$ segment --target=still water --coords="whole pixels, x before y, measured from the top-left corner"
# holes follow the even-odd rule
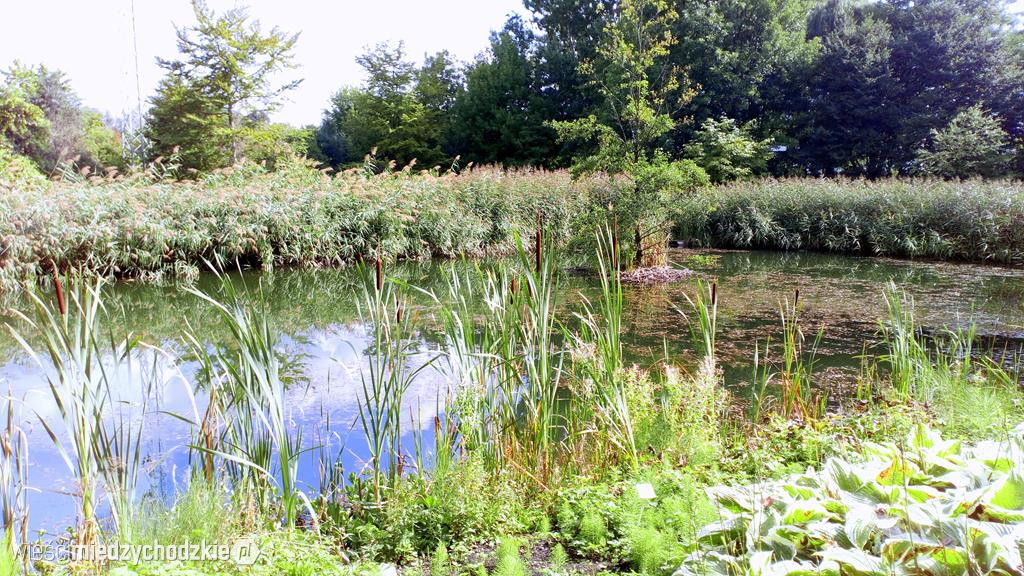
[[[929,328],[977,326],[978,333],[1000,348],[1019,348],[1024,342],[1024,270],[964,264],[917,262],[798,253],[672,250],[670,257],[675,265],[691,267],[700,276],[719,283],[719,354],[726,386],[740,396],[748,393],[754,348],[779,339],[778,307],[800,289],[801,322],[807,334],[825,330],[817,356],[818,384],[835,400],[848,392],[860,369],[860,356],[874,340],[883,311],[883,290],[890,279],[914,297],[921,325]],[[366,451],[362,433],[355,425],[369,335],[359,320],[356,303],[359,278],[351,269],[309,271],[247,272],[235,277],[252,292],[258,291],[280,337],[278,347],[289,381],[288,410],[309,446],[326,446],[340,457],[347,472],[359,472]],[[190,426],[168,413],[195,420],[206,400],[186,392],[195,365],[184,356],[181,335],[186,327],[213,346],[224,340],[225,332],[207,303],[179,287],[121,283],[106,288],[108,308],[125,310],[127,328],[155,348],[140,351],[136,367],[159,371],[147,419],[147,463],[141,490],[167,495],[183,487],[188,477]],[[74,523],[74,486],[65,464],[38,419],[57,420],[56,408],[46,381],[46,370],[21,353],[14,339],[0,333],[0,389],[18,399],[19,416],[30,437],[30,507],[32,529],[57,532]],[[624,324],[628,358],[645,367],[667,358],[685,367],[693,362],[688,325],[680,310],[687,311],[686,295],[694,292],[693,280],[673,284],[627,287]],[[421,373],[406,399],[408,427],[422,425],[427,446],[438,399],[449,386],[443,359]],[[390,270],[391,274],[423,289],[442,294],[452,268],[471,264],[451,262],[433,264],[407,263]],[[414,298],[424,317],[416,363],[436,357],[442,340],[430,315],[437,305],[423,295]],[[559,282],[564,321],[582,296],[597,294],[594,280],[568,275]],[[139,402],[143,393],[136,374],[118,374],[118,401]],[[319,485],[315,450],[303,457],[299,475],[311,491]],[[211,275],[200,278],[197,288],[216,296],[220,281]],[[18,330],[26,328],[7,318]]]

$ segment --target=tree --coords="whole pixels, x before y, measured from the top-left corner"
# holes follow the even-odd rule
[[[405,58],[404,45],[379,44],[356,59],[364,69],[368,78],[364,89],[345,88],[336,93],[319,130],[318,141],[337,163],[358,161],[375,149],[377,156],[404,166],[416,162],[431,167],[443,163],[449,156],[445,150],[445,138],[448,115],[453,104],[459,83],[457,74],[447,54],[443,52],[425,59],[424,65],[419,68]]]
[[[674,39],[671,29],[678,15],[667,0],[622,0],[616,13],[606,23],[594,60],[582,63],[581,69],[596,87],[603,99],[602,114],[572,121],[552,122],[561,139],[568,141],[591,140],[596,146],[593,154],[579,158],[574,167],[576,173],[599,171],[628,175],[634,183],[627,194],[617,199],[610,214],[633,229],[634,263],[641,266],[663,264],[670,210],[675,202],[674,193],[686,186],[667,185],[666,177],[687,182],[701,179],[688,176],[695,170],[691,163],[671,165],[663,148],[666,135],[676,126],[671,113],[694,94],[684,83],[685,75],[666,61]]]
[[[720,183],[732,180],[748,178],[755,175],[764,173],[771,155],[770,140],[754,140],[746,127],[741,127],[732,119],[724,117],[719,120],[709,119],[704,122],[691,143],[685,147],[685,154],[706,171],[712,183]]]
[[[228,165],[232,160],[232,132],[223,107],[203,94],[183,75],[173,72],[163,78],[152,101],[145,123],[145,137],[150,142],[149,153],[152,158],[175,156],[182,167],[190,171],[205,172]]]
[[[930,147],[919,151],[917,157],[919,169],[924,174],[946,178],[961,178],[978,177],[993,178],[1006,176],[1012,171],[1015,153],[1009,135],[1002,129],[1000,120],[978,104],[962,111],[943,130],[933,130]]]
[[[62,163],[76,157],[81,157],[84,152],[84,128],[80,101],[63,71],[49,69],[43,65],[29,67],[16,62],[6,74],[8,84],[14,85],[36,106],[42,110],[49,124],[48,143],[45,150],[37,157],[33,158],[45,172],[49,172]],[[94,163],[91,158],[78,158],[85,163]]]
[[[42,109],[32,103],[19,86],[7,84],[0,86],[0,130],[1,144],[10,147],[13,153],[33,159],[41,159],[47,150],[50,125]]]
[[[83,130],[82,141],[83,149],[95,168],[115,168],[122,171],[127,168],[127,163],[122,156],[122,135],[110,126],[111,122],[98,112],[91,110],[83,110],[81,116]]]
[[[480,164],[531,165],[551,165],[558,151],[555,131],[546,123],[555,119],[554,111],[542,94],[535,52],[535,37],[520,18],[514,17],[507,21],[502,31],[492,34],[488,51],[466,70],[466,88],[458,94],[452,110],[454,117],[450,127],[450,140],[463,158]]]
[[[293,51],[298,35],[289,35],[275,28],[264,34],[258,22],[250,22],[245,8],[236,8],[219,15],[212,13],[201,0],[193,0],[193,8],[197,21],[194,27],[177,28],[177,44],[181,60],[158,59],[158,64],[168,72],[168,79],[160,85],[162,90],[192,90],[204,109],[215,110],[217,118],[224,118],[227,130],[211,125],[211,136],[226,137],[230,146],[230,155],[233,162],[242,160],[242,131],[251,131],[252,125],[244,126],[246,118],[267,115],[279,105],[283,94],[299,85],[301,79],[278,84],[272,80],[280,72],[294,67]],[[162,140],[175,139],[173,119],[167,116],[164,128],[172,130],[170,135],[156,134]],[[204,124],[187,120],[190,125],[180,127],[184,131],[192,131]],[[158,93],[158,100],[176,99]]]
[[[1012,106],[1013,99],[1005,98],[1017,81],[1019,65],[1007,57],[1004,5],[1000,0],[947,0],[859,2],[831,0],[811,13],[808,31],[822,42],[822,51],[809,84],[809,113],[799,135],[800,145],[796,155],[809,171],[878,177],[912,171],[914,157],[933,130],[943,128],[961,110],[980,103],[1000,111]]]

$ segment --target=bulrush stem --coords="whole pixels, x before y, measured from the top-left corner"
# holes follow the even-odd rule
[[[59,311],[62,317],[67,315],[67,308],[62,283],[56,264],[51,259],[52,267],[52,272]]]
[[[543,253],[543,247],[542,243],[543,239],[542,233],[540,216],[538,214],[538,223],[535,235],[535,270],[537,275],[539,276],[541,272]]]

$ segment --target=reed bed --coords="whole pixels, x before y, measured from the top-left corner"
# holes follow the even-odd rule
[[[331,176],[301,165],[269,174],[226,170],[194,182],[173,182],[156,177],[140,180],[24,184],[2,192],[0,201],[0,293],[18,291],[27,281],[50,278],[53,270],[153,280],[193,278],[210,261],[226,267],[337,266],[360,261],[515,254],[514,231],[530,229],[539,216],[550,233],[560,240],[574,239],[590,255],[593,224],[608,207],[601,203],[629,181],[599,175],[575,181],[566,171],[476,169],[457,174],[347,172]],[[1024,186],[1016,182],[986,181],[955,182],[898,180],[862,181],[797,179],[734,183],[696,193],[674,210],[675,238],[714,247],[798,250],[1020,264],[1024,262]]]
[[[270,269],[283,266],[332,266],[380,258],[385,260],[505,254],[514,252],[513,230],[530,227],[539,216],[558,237],[568,238],[581,201],[592,188],[614,185],[602,177],[575,181],[566,172],[475,170],[458,175],[344,173],[331,177],[307,168],[302,172],[249,175],[218,174],[199,182],[146,182],[57,183],[5,191],[0,200],[0,292],[16,290],[27,280],[48,277],[52,269],[151,280],[194,277],[207,261],[226,267],[241,265]]]
[[[741,182],[719,187],[705,195],[695,196],[678,211],[676,236],[714,247],[786,250],[810,250],[852,254],[1016,264],[1024,264],[1024,183],[1005,181],[878,180],[874,181],[794,179]]]

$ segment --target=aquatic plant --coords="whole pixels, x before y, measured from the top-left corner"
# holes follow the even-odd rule
[[[28,506],[27,499],[28,477],[28,441],[17,417],[21,410],[15,410],[16,400],[9,391],[0,406],[0,491],[0,562],[0,576],[14,576],[18,570],[21,548],[28,540]]]
[[[227,304],[196,289],[192,293],[207,302],[230,331],[232,351],[219,351],[211,355],[195,334],[190,335],[189,340],[210,379],[212,402],[218,402],[216,410],[225,417],[220,440],[193,445],[199,452],[220,457],[235,465],[233,480],[239,484],[236,488],[265,495],[267,483],[272,480],[283,509],[283,520],[287,527],[295,526],[299,513],[304,510],[313,516],[312,503],[298,486],[298,459],[303,452],[302,432],[291,419],[286,409],[285,386],[281,373],[280,361],[274,349],[278,336],[266,316],[253,307],[244,305],[230,280],[224,277],[222,285],[229,299]],[[206,440],[212,432],[204,426],[200,428],[200,436]]]
[[[197,182],[177,183],[165,180],[49,184],[0,195],[0,242],[5,255],[0,264],[0,293],[18,291],[26,281],[47,276],[51,266],[86,274],[155,280],[171,278],[194,279],[209,261],[229,268],[237,265],[263,267],[339,265],[377,258],[399,259],[509,254],[515,252],[514,230],[531,228],[539,212],[553,234],[563,239],[571,235],[572,223],[590,189],[619,185],[602,176],[575,180],[566,172],[477,168],[454,175],[439,176],[401,172],[370,177],[346,172],[331,177],[312,169],[263,174],[226,169]]]
[[[584,409],[596,414],[600,422],[599,428],[620,453],[626,456],[627,460],[634,469],[639,466],[639,456],[635,438],[633,418],[624,373],[622,337],[623,292],[619,266],[620,258],[614,230],[610,227],[597,231],[597,260],[601,294],[596,306],[583,295],[582,311],[576,315],[579,322],[579,332],[566,334],[577,350],[593,350],[587,354],[576,354],[577,377],[588,379],[593,387],[593,397],[597,405]],[[585,403],[589,398],[580,398]]]
[[[39,355],[23,336],[13,329],[12,334],[26,352],[45,372],[66,442],[62,441],[59,426],[40,415],[39,420],[77,483],[80,521],[77,536],[79,543],[92,543],[99,535],[98,511],[102,488],[118,531],[130,538],[134,510],[133,503],[141,465],[143,428],[153,377],[135,369],[135,352],[140,342],[130,334],[117,336],[109,324],[125,325],[122,310],[120,320],[111,317],[103,306],[102,283],[72,282],[66,292],[61,280],[55,276],[57,302],[52,303],[35,293],[30,294],[36,309],[35,321],[18,312],[19,317],[41,338],[50,367],[45,366]],[[129,404],[119,401],[116,390],[118,381],[137,382],[142,397],[140,414],[132,413]]]
[[[377,260],[375,274],[372,283],[368,278],[364,283],[362,299],[359,305],[360,318],[372,336],[368,354],[367,370],[361,371],[362,394],[359,399],[359,420],[367,439],[375,496],[378,503],[382,502],[382,489],[392,484],[402,475],[405,457],[402,447],[402,430],[403,404],[406,393],[418,374],[430,365],[430,360],[417,366],[413,364],[415,326],[418,318],[418,311],[410,310],[402,287],[384,277],[382,261]]]
[[[696,293],[693,299],[686,295],[687,302],[695,318],[695,322],[684,312],[677,308],[678,312],[688,321],[693,345],[699,361],[698,372],[701,378],[711,381],[717,378],[716,342],[718,301],[717,288],[717,283],[706,284],[702,280],[698,280],[696,286]]]
[[[824,333],[824,327],[819,328],[814,339],[808,348],[800,322],[800,292],[797,290],[791,303],[785,301],[780,307],[780,317],[783,335],[781,360],[776,373],[781,391],[781,411],[785,418],[799,418],[805,421],[814,421],[823,414],[826,400],[825,396],[812,390],[816,352]]]
[[[1024,235],[1019,224],[1024,215],[1024,190],[1018,181],[959,181],[890,179],[868,180],[828,179],[770,179],[722,185],[708,194],[686,198],[687,205],[678,209],[677,230],[704,245],[720,247],[789,250],[816,250],[828,252],[1018,264],[1024,262]]]

